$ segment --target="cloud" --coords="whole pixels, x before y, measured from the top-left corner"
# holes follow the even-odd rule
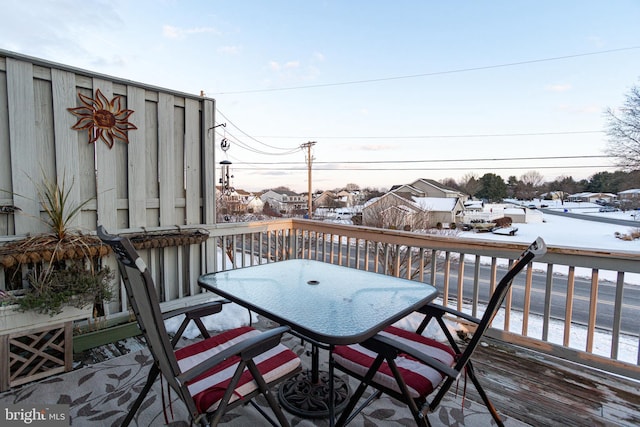
[[[93,66],[100,67],[108,67],[112,66],[119,67],[124,67],[130,62],[124,57],[118,54],[107,57],[98,57],[94,58],[91,62]]]
[[[170,25],[164,25],[162,28],[162,32],[163,36],[169,39],[183,39],[190,35],[207,33],[220,34],[220,32],[215,29],[211,27],[199,27],[183,29],[184,28],[177,27]]]
[[[554,92],[564,92],[568,91],[572,89],[572,85],[570,84],[556,84],[552,85],[548,85],[546,86],[546,90]]]
[[[276,61],[270,61],[269,64],[269,68],[274,71],[279,71],[281,68],[280,64]]]
[[[273,60],[269,62],[269,68],[274,71],[280,71],[287,70],[296,69],[300,67],[300,61],[296,60],[294,60],[288,61],[283,64],[282,64],[277,61],[273,61]]]
[[[319,68],[315,65],[324,60],[324,56],[318,53],[314,53],[309,60],[305,61],[295,60],[290,60],[283,62],[272,60],[268,62],[268,67],[275,75],[274,82],[278,81],[280,85],[295,84],[302,82],[307,82],[315,80],[321,73]]]
[[[105,47],[105,42],[113,38],[108,29],[123,27],[124,23],[119,14],[119,9],[113,2],[105,1],[83,3],[71,0],[61,0],[54,2],[43,0],[33,0],[28,2],[6,2],[2,8],[4,19],[0,29],[0,39],[3,44],[2,48],[75,66],[86,67],[89,62],[86,58],[98,58],[112,46]],[[96,22],[100,23],[96,29]],[[95,49],[99,45],[102,49]]]
[[[179,28],[172,26],[168,25],[164,25],[162,29],[163,35],[164,37],[172,39],[176,39],[180,37],[180,32]]]
[[[242,49],[240,46],[222,46],[217,49],[219,53],[231,55],[235,55],[239,54]]]

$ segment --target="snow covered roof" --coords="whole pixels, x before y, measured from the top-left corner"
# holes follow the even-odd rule
[[[482,210],[484,207],[484,205],[482,201],[468,201],[464,203],[465,208],[469,210]]]
[[[640,189],[631,189],[627,190],[621,191],[617,194],[635,194],[640,193]]]
[[[505,208],[503,211],[505,215],[510,214],[526,214],[526,208],[518,207],[513,207],[509,208]]]
[[[436,211],[445,212],[449,212],[453,210],[458,200],[457,198],[449,198],[427,197],[413,197],[414,203],[424,210]]]
[[[364,207],[366,207],[374,203],[380,199],[380,197],[375,197],[369,200],[364,203]]]

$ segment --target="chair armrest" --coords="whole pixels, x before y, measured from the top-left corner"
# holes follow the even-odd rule
[[[476,324],[480,324],[480,319],[462,312],[456,310],[452,308],[430,303],[429,303],[416,310],[416,311],[429,316],[434,317],[442,317],[445,313],[450,314]]]
[[[460,372],[432,357],[420,352],[414,348],[387,336],[378,334],[373,337],[360,344],[364,347],[375,352],[381,353],[387,356],[395,357],[398,352],[405,353],[451,378],[458,378]]]
[[[216,300],[191,306],[180,308],[163,313],[163,320],[166,320],[182,314],[186,315],[189,319],[203,317],[220,312],[222,309],[222,305],[231,302],[227,300]]]
[[[184,384],[204,373],[226,360],[234,356],[239,356],[244,360],[248,360],[273,348],[279,344],[284,333],[291,329],[287,326],[281,326],[276,328],[266,331],[256,336],[235,344],[228,348],[177,376],[177,380]]]

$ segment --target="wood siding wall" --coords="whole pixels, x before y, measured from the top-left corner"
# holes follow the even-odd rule
[[[0,50],[0,191],[0,206],[17,206],[22,213],[10,214],[0,213],[0,237],[45,231],[48,227],[40,221],[41,207],[38,202],[37,189],[44,179],[73,184],[72,203],[77,204],[92,198],[74,224],[86,232],[94,231],[98,222],[110,230],[144,227],[213,223],[214,217],[214,171],[215,165],[213,131],[215,104],[213,99],[179,93],[46,62]],[[112,149],[101,141],[89,145],[87,132],[70,129],[77,120],[66,108],[81,106],[78,92],[93,98],[98,89],[110,100],[115,96],[121,96],[123,108],[135,110],[128,120],[138,128],[128,132],[129,145],[117,139]]]

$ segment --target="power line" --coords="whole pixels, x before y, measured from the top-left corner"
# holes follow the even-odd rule
[[[235,143],[241,148],[254,153],[262,155],[277,155],[277,156],[294,154],[300,151],[299,147],[287,152],[282,152],[276,153],[259,150],[250,146],[232,134],[230,133],[226,134],[226,135],[219,132],[216,132],[217,135],[227,139],[231,138],[231,142]]]
[[[458,162],[502,161],[527,160],[556,160],[579,159],[608,158],[615,158],[615,156],[605,155],[581,155],[577,156],[547,156],[525,157],[488,158],[464,159],[433,159],[411,160],[391,160],[369,161],[336,161],[314,162],[314,164],[385,164],[408,163],[435,163]],[[238,164],[265,165],[274,165],[299,164],[302,162],[241,162]]]
[[[440,168],[436,167],[404,168],[401,171],[440,171],[444,170],[451,171],[457,171],[462,170],[466,171],[479,170],[515,170],[562,169],[604,168],[615,168],[615,165],[571,165],[543,166],[528,165],[524,166],[508,166],[501,167],[489,166],[483,167],[479,166],[467,167],[444,167]],[[349,171],[363,172],[378,171],[398,171],[398,168],[332,168],[314,167],[314,171],[332,171],[336,172]],[[263,170],[273,171],[273,168],[266,168],[234,167],[234,170],[258,171]],[[278,168],[282,171],[307,171],[307,167],[300,167]]]
[[[370,79],[365,79],[331,83],[287,87],[246,90],[223,92],[214,93],[214,95],[241,94],[253,93],[283,91],[349,85],[379,82],[442,75],[509,67],[545,62],[555,61],[588,56],[599,55],[630,50],[640,49],[640,45],[631,47],[619,48],[593,52],[537,59],[483,66],[425,73]]]
[[[583,131],[569,131],[547,132],[513,133],[479,134],[461,134],[457,135],[453,134],[449,135],[420,135],[400,136],[396,135],[388,136],[315,136],[311,138],[319,139],[435,139],[458,138],[472,138],[495,137],[509,137],[532,136],[568,135],[583,134],[605,133],[605,130],[587,130]],[[257,137],[261,138],[298,139],[310,138],[309,136],[266,136],[262,135]]]
[[[218,109],[215,109],[224,119],[241,133],[253,141],[272,149],[287,151],[286,155],[297,151],[301,148],[299,146],[288,148],[283,148],[270,145],[263,142],[250,135],[241,129],[227,117]]]

